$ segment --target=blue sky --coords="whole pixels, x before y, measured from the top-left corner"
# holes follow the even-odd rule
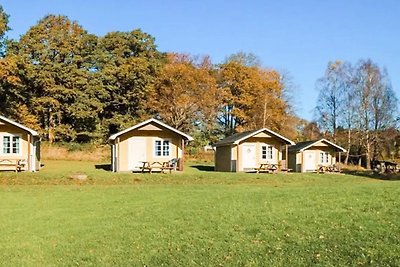
[[[396,94],[400,98],[400,0],[338,0],[334,1],[314,0],[297,1],[293,0],[267,1],[258,0],[238,1],[207,0],[197,1],[182,0],[170,1],[165,0],[141,1],[115,0],[111,1],[99,0],[40,0],[30,1],[2,0],[0,3],[10,16],[10,26],[13,30],[8,33],[9,38],[17,39],[47,14],[59,14],[66,15],[72,20],[78,21],[88,32],[99,35],[112,31],[128,31],[139,28],[155,37],[160,51],[189,53],[195,55],[210,55],[214,63],[220,63],[229,55],[240,51],[253,53],[259,56],[264,66],[289,72],[297,86],[294,93],[297,114],[306,119],[311,120],[313,115],[312,110],[316,103],[317,93],[314,82],[324,74],[327,63],[334,60],[345,60],[355,63],[360,59],[370,58],[381,67],[386,67]]]

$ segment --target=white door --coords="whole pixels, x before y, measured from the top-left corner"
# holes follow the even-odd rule
[[[309,151],[311,152],[304,152],[304,163],[303,161],[304,168],[302,168],[306,171],[312,171],[316,170],[316,161],[315,152]]]
[[[146,138],[134,137],[129,139],[128,163],[129,169],[130,170],[140,170],[140,168],[143,164],[142,162],[147,160],[147,155],[146,151],[147,149],[146,142]]]
[[[242,147],[242,159],[243,169],[254,168],[256,168],[256,145],[254,144],[243,144]]]

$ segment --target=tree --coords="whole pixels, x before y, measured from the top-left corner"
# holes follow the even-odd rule
[[[2,6],[0,4],[0,57],[3,57],[5,52],[5,41],[6,41],[4,37],[6,32],[10,29],[8,25],[9,19],[9,15],[5,13]]]
[[[215,127],[215,119],[218,108],[220,98],[218,93],[216,80],[213,75],[213,70],[208,58],[202,58],[198,64],[194,59],[186,55],[176,54],[169,54],[167,58],[167,62],[161,70],[156,83],[155,88],[152,92],[148,101],[148,107],[152,113],[170,125],[180,130],[193,133],[196,128],[201,129],[208,138],[211,137]]]
[[[381,131],[394,126],[397,113],[397,100],[391,86],[389,79],[385,70],[381,71],[379,67],[370,60],[362,60],[358,63],[357,68],[355,82],[360,117],[359,123],[363,136],[363,143],[365,148],[366,160],[366,165],[369,170],[371,161],[377,159],[379,152],[379,134]]]
[[[19,58],[15,56],[8,56],[4,58],[0,58],[0,113],[14,118],[17,112],[15,108],[18,104],[23,98],[22,92],[24,84],[20,77],[19,72],[24,68],[21,66]]]
[[[319,139],[323,136],[322,135],[319,128],[317,123],[313,121],[311,122],[303,121],[302,138],[300,141],[318,140]]]
[[[332,136],[333,141],[336,141],[336,134],[341,115],[346,108],[346,94],[349,92],[350,78],[351,77],[349,72],[350,66],[346,63],[339,61],[329,62],[324,76],[317,81],[317,88],[319,92],[316,109],[317,121],[319,122],[320,128],[330,133]]]
[[[147,100],[154,86],[163,58],[161,53],[157,51],[153,37],[139,30],[134,30],[130,32],[111,32],[100,38],[96,53],[96,67],[95,65],[96,79],[101,81],[102,86],[105,90],[104,97],[105,106],[103,111],[100,115],[103,125],[103,130],[106,134],[113,133],[131,124],[136,120],[145,115],[145,109]]]
[[[256,55],[252,53],[246,53],[241,51],[241,52],[236,53],[231,55],[226,58],[225,63],[234,62],[235,62],[241,65],[249,67],[261,67],[261,62],[260,58]]]
[[[259,67],[249,67],[235,61],[221,64],[218,75],[219,79],[218,83],[224,97],[220,114],[219,121],[226,136],[235,132],[264,127],[268,127],[274,130],[279,130],[282,124],[281,122],[286,118],[288,105],[283,96],[283,88],[280,74],[274,70],[263,69]]]
[[[19,56],[24,66],[24,71],[23,75],[25,87],[25,95],[24,104],[37,115],[45,136],[51,142],[58,140],[73,140],[78,131],[91,130],[95,127],[97,115],[101,109],[101,104],[94,98],[87,99],[87,92],[91,90],[90,85],[91,75],[91,54],[97,38],[88,34],[81,26],[64,16],[48,15],[38,22],[38,24],[30,28],[10,53],[14,53]],[[86,103],[82,104],[83,99]]]

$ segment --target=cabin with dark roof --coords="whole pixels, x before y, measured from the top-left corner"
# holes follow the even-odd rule
[[[298,143],[295,145],[289,147],[289,168],[297,172],[314,172],[318,171],[322,167],[332,166],[337,164],[340,157],[340,153],[347,151],[345,149],[325,139],[321,139],[319,140],[307,141]]]
[[[286,162],[287,154],[283,155],[283,151],[288,151],[288,146],[296,144],[294,142],[266,128],[256,130],[243,132],[232,135],[214,144],[215,150],[215,171],[236,172],[253,171],[261,165],[259,164],[275,164],[287,168]]]

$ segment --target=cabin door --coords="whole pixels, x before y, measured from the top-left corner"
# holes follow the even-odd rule
[[[129,139],[128,162],[129,160],[128,164],[129,170],[140,170],[140,167],[143,166],[143,161],[147,161],[147,155],[146,150],[147,152],[146,142],[146,138],[134,137]]]
[[[253,169],[257,167],[256,164],[256,145],[254,144],[243,144],[242,147],[242,158],[243,170],[248,169]]]
[[[315,171],[317,167],[316,164],[316,155],[314,151],[305,151],[304,154],[304,171]]]

